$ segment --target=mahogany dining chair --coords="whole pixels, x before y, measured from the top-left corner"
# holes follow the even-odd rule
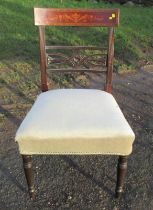
[[[38,95],[37,99],[31,109],[26,116],[17,131],[15,139],[19,147],[19,151],[22,156],[24,169],[30,196],[33,200],[35,196],[34,179],[32,169],[32,156],[35,155],[87,155],[119,155],[117,171],[116,197],[119,197],[123,191],[123,186],[127,169],[127,160],[132,151],[133,144],[135,136],[130,126],[124,116],[115,99],[112,94],[112,79],[113,69],[114,47],[114,28],[119,25],[119,15],[120,13],[118,9],[67,9],[45,8],[34,8],[34,21],[39,30],[40,56],[41,84],[42,93]],[[87,46],[50,46],[46,45],[45,30],[47,26],[55,26],[73,27],[74,31],[79,27],[108,27],[108,45],[105,49],[100,46],[95,46],[91,45]],[[92,89],[62,89],[48,90],[47,71],[56,72],[81,72],[104,73],[106,76],[104,90]],[[62,53],[57,53],[58,50],[63,52],[69,50],[74,52],[65,57]],[[89,51],[96,52],[94,57],[94,53],[88,54]]]

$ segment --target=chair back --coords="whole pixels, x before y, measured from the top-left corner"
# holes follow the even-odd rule
[[[110,93],[112,92],[112,77],[113,69],[114,47],[114,27],[117,27],[119,24],[119,9],[66,9],[44,8],[34,8],[34,19],[35,23],[39,28],[40,57],[41,81],[41,87],[42,91],[48,91],[47,76],[47,70],[54,72],[91,72],[100,73],[105,72],[106,76],[106,80],[104,90]],[[95,27],[108,27],[108,44],[107,48],[98,47],[94,46],[50,46],[46,45],[45,34],[45,26],[62,26],[69,27],[67,26]],[[76,52],[67,56],[62,53],[52,53],[48,52],[54,50],[61,50],[65,51],[70,50]],[[93,53],[89,53],[90,50]]]

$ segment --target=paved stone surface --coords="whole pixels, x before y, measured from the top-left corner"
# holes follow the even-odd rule
[[[142,70],[138,73],[123,75],[114,75],[114,94],[120,106],[133,129],[136,135],[133,152],[129,158],[127,178],[125,188],[125,192],[122,198],[118,200],[114,198],[114,194],[116,178],[116,173],[117,157],[113,156],[36,156],[33,160],[35,176],[35,180],[37,191],[37,196],[34,202],[30,201],[28,196],[27,189],[22,167],[22,162],[14,138],[16,130],[18,126],[23,118],[29,107],[25,107],[18,109],[14,107],[1,107],[2,114],[4,115],[4,120],[0,124],[0,132],[1,136],[0,145],[0,210],[22,210],[26,209],[33,210],[39,209],[44,210],[50,209],[61,210],[146,210],[153,210],[153,204],[153,145],[153,72]],[[95,88],[100,88],[101,84],[101,80],[99,76],[92,76],[90,79],[90,87]]]

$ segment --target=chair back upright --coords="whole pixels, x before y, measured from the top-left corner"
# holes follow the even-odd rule
[[[66,9],[44,8],[34,8],[34,19],[35,23],[39,28],[40,57],[41,81],[41,88],[43,92],[48,90],[47,77],[47,70],[58,72],[74,72],[78,71],[87,72],[105,72],[106,78],[104,90],[110,93],[112,92],[112,77],[113,69],[114,47],[114,27],[119,26],[119,9]],[[101,47],[89,46],[50,46],[46,45],[45,36],[45,26],[65,26],[98,27],[108,27],[108,45],[106,49]],[[100,51],[96,57],[92,55],[89,56],[85,55],[80,55],[78,54],[69,58],[65,57],[59,53],[49,54],[48,51],[51,50],[73,50],[79,52],[85,50]],[[64,63],[64,68],[59,68],[59,64]],[[58,64],[56,69],[54,64]],[[100,58],[99,55],[103,55]]]

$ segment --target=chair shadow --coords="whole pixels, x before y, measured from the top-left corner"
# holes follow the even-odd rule
[[[111,196],[115,195],[114,194],[112,190],[111,190],[107,187],[101,182],[96,179],[93,175],[88,173],[77,165],[70,157],[66,156],[62,156],[64,155],[60,156],[62,160],[64,160],[67,164],[68,162],[69,166],[74,168],[75,169],[85,177],[93,182],[97,185],[102,188]],[[112,181],[115,181],[111,179],[109,179]]]
[[[23,192],[26,192],[26,190],[21,183],[20,184],[17,180],[9,171],[4,165],[2,161],[0,161],[0,170],[8,180],[9,180],[15,185]]]

